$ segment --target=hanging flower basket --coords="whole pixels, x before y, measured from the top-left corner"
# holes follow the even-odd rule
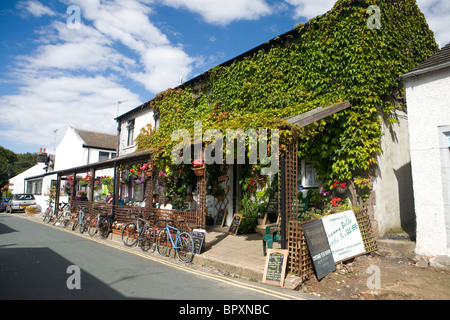
[[[337,180],[333,185],[333,187],[336,191],[336,193],[341,194],[345,193],[347,191],[348,187],[346,182],[340,183]]]
[[[266,182],[266,177],[264,176],[260,176],[257,178],[257,182],[262,186],[265,186]]]
[[[149,163],[144,163],[141,167],[142,172],[144,173],[145,177],[152,177],[153,173],[153,166],[148,164]]]
[[[257,185],[255,184],[251,185],[250,184],[247,188],[248,191],[252,193],[256,192],[257,190]]]
[[[192,162],[193,167],[192,169],[196,175],[197,176],[204,176],[205,172],[206,169],[204,164],[203,159],[199,158],[200,159],[194,159]]]
[[[200,166],[202,167],[193,167],[192,169],[194,172],[196,176],[201,177],[199,176],[204,176],[205,172],[205,166]]]

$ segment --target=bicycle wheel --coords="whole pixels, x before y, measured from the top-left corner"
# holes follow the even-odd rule
[[[88,233],[90,237],[94,236],[97,232],[98,231],[97,226],[97,219],[92,217],[89,219],[88,226]]]
[[[189,262],[192,258],[194,253],[193,237],[189,234],[190,233],[184,232],[183,233],[182,232],[177,240],[176,247],[177,247],[176,252],[179,259],[181,261],[185,263]]]
[[[72,227],[72,231],[76,231],[75,230],[77,227],[79,222],[78,215],[74,217],[74,219]]]
[[[147,226],[143,232],[140,238],[140,247],[142,251],[147,252],[152,247],[155,242],[155,239],[156,237],[154,228]]]
[[[83,216],[80,222],[79,229],[79,231],[82,235],[86,229],[87,224],[87,220],[86,216]]]
[[[158,253],[163,256],[165,255],[168,249],[169,245],[169,240],[170,242],[168,230],[164,228],[159,231],[157,235],[156,248]]]
[[[136,223],[131,222],[133,223],[129,223],[123,228],[122,233],[122,240],[125,246],[131,247],[132,246],[136,244],[138,235]]]
[[[44,218],[44,222],[49,223],[51,221],[52,217],[52,208],[50,207],[48,207],[45,214]]]
[[[47,218],[49,218],[50,207],[48,207],[45,212],[43,218],[43,222],[46,222]]]
[[[65,228],[69,225],[70,221],[70,212],[65,212],[64,215],[64,219],[63,217],[62,224],[63,228]]]
[[[106,221],[104,221],[99,227],[99,234],[101,238],[102,239],[106,239],[108,237],[110,230],[110,224]]]
[[[59,214],[55,216],[55,221],[54,219],[53,225],[57,225],[56,224],[63,215],[63,212],[60,212]]]

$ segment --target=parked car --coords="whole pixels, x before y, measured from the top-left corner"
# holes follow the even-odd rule
[[[20,210],[24,210],[28,207],[36,207],[36,201],[34,195],[32,194],[22,193],[24,194],[15,194],[11,197],[6,206],[6,211],[7,213],[11,213],[15,210],[20,211]]]
[[[6,207],[7,203],[10,199],[10,197],[6,197],[2,199],[0,203],[0,212],[2,212],[6,210]]]

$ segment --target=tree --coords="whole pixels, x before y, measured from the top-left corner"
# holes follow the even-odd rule
[[[12,151],[0,146],[0,187],[8,184],[9,179],[23,172],[36,164],[36,154],[28,153],[20,154],[16,154]]]
[[[0,186],[3,186],[8,183],[9,178],[13,176],[13,165],[17,160],[17,155],[13,152],[0,146]]]

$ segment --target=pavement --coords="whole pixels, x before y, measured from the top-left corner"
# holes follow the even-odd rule
[[[253,281],[258,282],[262,282],[266,258],[263,254],[262,235],[256,233],[240,235],[230,235],[228,232],[228,227],[206,226],[206,234],[201,253],[194,256],[190,264],[194,267],[199,268],[206,269],[212,272]],[[292,275],[288,275],[285,280],[284,288],[294,289],[301,283],[300,278]],[[19,213],[14,215],[38,222],[42,223],[43,213],[31,214]],[[110,241],[116,245],[122,245],[121,236],[117,235],[111,233],[106,241]],[[85,237],[90,238],[86,233],[82,235],[77,231],[72,231],[70,226],[63,230]],[[159,258],[159,253],[150,251],[147,253]],[[173,255],[167,259],[172,259],[174,262],[179,260]],[[275,243],[274,248],[281,248],[279,243]],[[48,225],[53,227],[53,222]],[[141,253],[140,249],[134,248]]]

